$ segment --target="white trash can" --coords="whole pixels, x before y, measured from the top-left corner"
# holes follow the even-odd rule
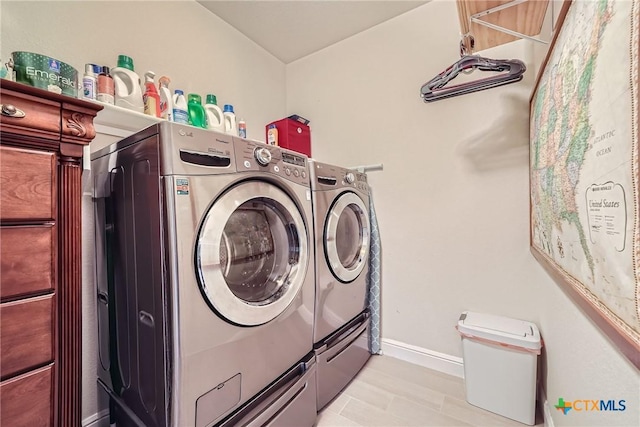
[[[457,329],[462,337],[465,383],[467,401],[471,404],[495,413],[529,425],[535,425],[537,362],[542,346],[539,330],[534,323],[493,315],[465,311],[459,318]]]

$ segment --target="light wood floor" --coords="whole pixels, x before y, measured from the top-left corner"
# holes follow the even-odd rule
[[[462,379],[386,356],[372,356],[363,369],[339,396],[319,413],[316,427],[363,426],[371,427],[378,426],[507,426],[525,427],[525,425],[470,405],[465,400],[464,384]],[[543,426],[542,418],[538,416],[538,426]]]

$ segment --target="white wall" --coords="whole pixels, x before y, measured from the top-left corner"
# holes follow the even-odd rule
[[[548,398],[552,405],[559,399],[626,399],[629,405],[625,413],[576,413],[566,416],[552,408],[555,425],[640,425],[640,374],[542,270],[529,252],[528,147],[528,102],[541,56],[531,42],[520,41],[482,53],[489,57],[523,59],[529,68],[523,82],[427,104],[419,98],[419,87],[458,59],[458,25],[455,1],[435,1],[295,62],[287,65],[287,114],[297,113],[311,120],[313,154],[319,160],[348,166],[384,163],[384,171],[370,174],[383,244],[383,338],[454,356],[462,356],[459,337],[454,328],[462,310],[486,312],[534,321],[540,326],[546,346],[546,364],[542,370]]]
[[[144,73],[149,70],[155,71],[157,78],[166,74],[171,80],[170,89],[182,89],[186,93],[199,93],[204,99],[207,93],[217,94],[218,105],[233,104],[237,117],[246,119],[249,138],[264,140],[264,125],[283,116],[285,103],[285,68],[283,63],[193,0],[179,1],[83,1],[1,2],[1,35],[0,57],[5,61],[12,51],[27,51],[45,54],[72,65],[82,74],[85,62],[115,67],[119,53],[133,57],[136,72],[144,79]]]
[[[24,51],[41,53],[68,63],[83,73],[85,62],[114,66],[120,53],[133,57],[135,69],[140,76],[150,69],[158,75],[168,75],[172,80],[171,88],[202,94],[215,93],[219,104],[233,103],[238,118],[246,119],[249,138],[264,140],[264,125],[285,115],[285,68],[284,64],[194,1],[168,2],[12,2],[2,1],[0,6],[1,20],[1,38],[0,57],[4,62],[12,51]],[[97,329],[95,315],[93,215],[91,199],[86,192],[83,202],[83,386],[82,418],[89,422],[99,410],[106,407],[104,401],[99,402],[96,381]],[[105,146],[105,137],[99,134],[93,146]],[[90,188],[85,181],[85,189],[90,195]]]
[[[384,247],[383,284],[383,337],[455,356],[461,356],[460,340],[453,329],[461,310],[476,310],[533,320],[541,327],[546,346],[545,380],[548,400],[616,398],[633,402],[623,414],[553,414],[556,425],[639,425],[639,374],[535,263],[528,249],[528,98],[535,74],[529,70],[524,82],[425,105],[417,94],[421,85],[457,59],[458,25],[454,2],[433,2],[288,66],[284,65],[194,2],[42,3],[1,1],[1,59],[16,49],[42,53],[69,63],[81,71],[85,62],[114,65],[119,53],[132,55],[138,73],[150,70],[172,77],[172,87],[202,94],[215,92],[220,103],[232,103],[248,124],[248,137],[263,140],[263,124],[295,112],[311,120],[314,156],[321,160],[346,165],[384,163],[384,171],[371,174]],[[98,410],[95,392],[95,321],[93,313],[93,283],[86,282],[84,325],[83,417],[88,417]],[[540,60],[527,43],[518,42],[489,52],[496,57],[519,57],[533,69]],[[147,28],[144,22],[156,22],[181,29],[182,39]],[[85,232],[92,222],[91,214],[85,212]]]

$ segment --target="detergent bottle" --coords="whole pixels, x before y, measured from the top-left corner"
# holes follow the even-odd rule
[[[118,65],[111,70],[111,75],[114,81],[115,91],[115,105],[140,112],[144,112],[144,106],[139,76],[134,72],[133,59],[125,55],[119,55],[118,60]]]
[[[200,95],[192,93],[188,95],[188,102],[189,124],[196,127],[206,128],[206,117],[204,108],[201,103],[201,97]]]
[[[173,99],[173,118],[174,122],[184,124],[188,124],[189,122],[188,107],[186,99],[182,90],[176,90]]]
[[[213,130],[220,132],[224,132],[224,119],[223,112],[217,104],[217,100],[215,95],[211,94],[207,94],[205,107],[204,105],[207,121],[207,128]]]
[[[225,104],[223,111],[224,121],[224,125],[225,133],[233,135],[238,136],[237,128],[236,123],[236,117],[234,111],[233,106],[229,104]]]
[[[169,86],[170,81],[169,77],[163,76],[158,81],[159,86],[160,98],[160,117],[169,121],[173,121],[173,103]]]
[[[156,117],[160,117],[160,97],[156,88],[154,78],[155,80],[155,73],[149,70],[145,75],[145,91],[143,97],[144,109],[144,113],[151,116]]]

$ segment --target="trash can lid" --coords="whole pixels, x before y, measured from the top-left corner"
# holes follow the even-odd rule
[[[540,350],[542,346],[539,330],[534,323],[516,319],[489,314],[466,311],[461,314],[458,323],[457,328],[461,335],[472,339],[477,338],[494,342],[498,344],[504,344],[531,350]]]

